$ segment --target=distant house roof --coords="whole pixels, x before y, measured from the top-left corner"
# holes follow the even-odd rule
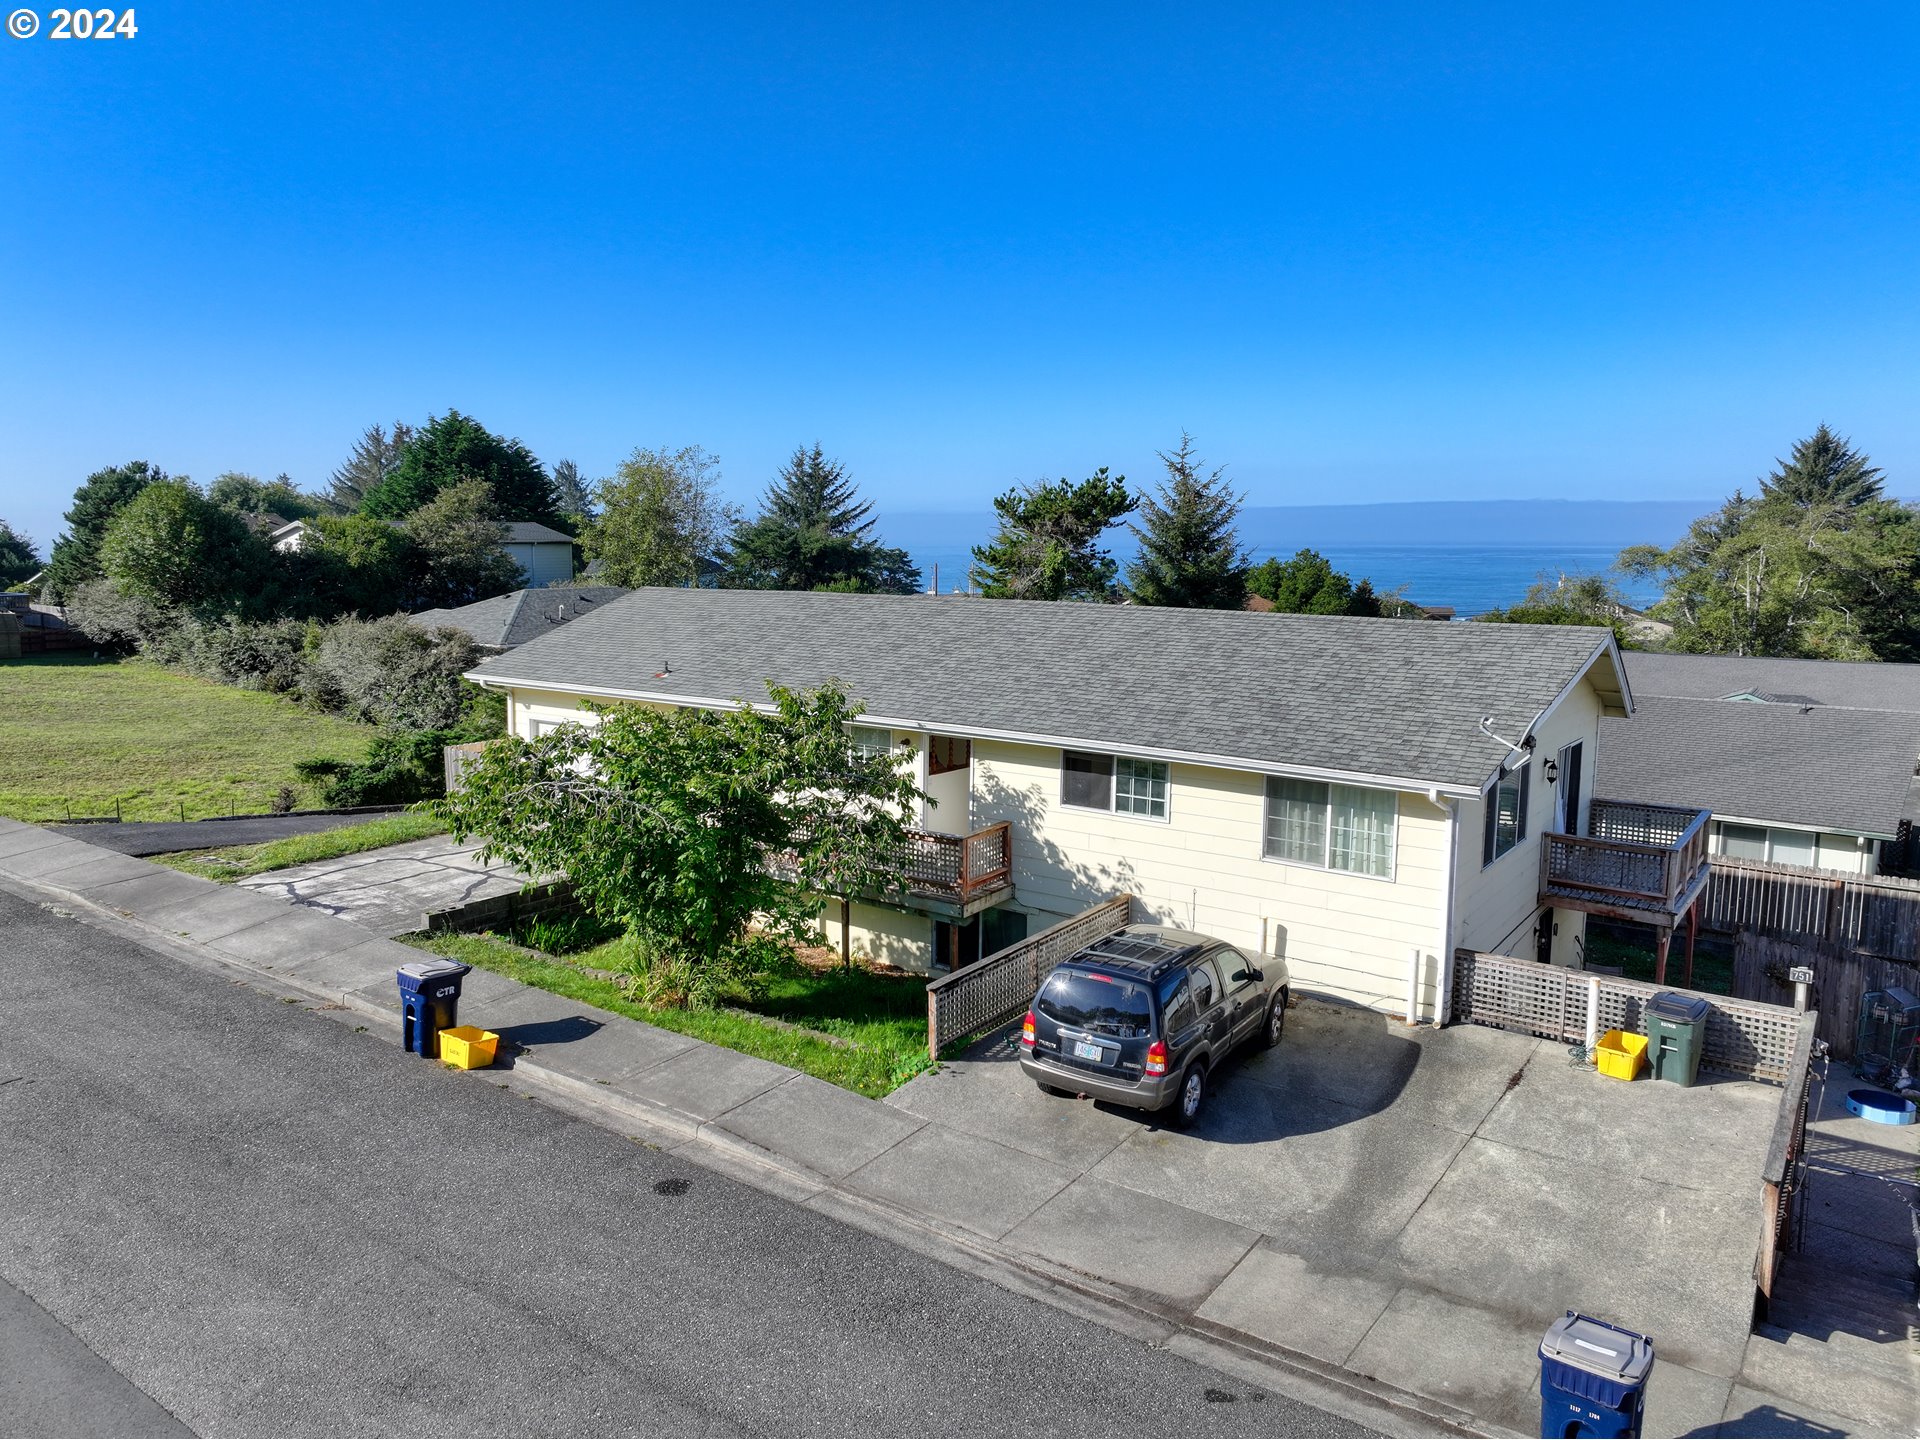
[[[1737,698],[1920,712],[1920,664],[1906,664],[1712,656],[1628,651],[1624,657],[1634,694],[1712,699]]]
[[[504,542],[509,544],[544,543],[573,543],[575,538],[544,525],[534,522],[520,521],[505,523],[506,538]]]
[[[582,586],[518,590],[458,608],[444,608],[420,612],[410,617],[413,623],[426,628],[449,627],[464,631],[480,646],[495,650],[511,649],[588,614],[629,593],[625,588],[606,586]]]
[[[1920,713],[1820,705],[1762,703],[1649,695],[1638,691],[1639,675],[1629,663],[1635,682],[1635,713],[1630,720],[1603,720],[1599,746],[1605,771],[1601,791],[1610,799],[1696,806],[1727,816],[1890,838],[1907,811],[1920,744]]]
[[[1514,740],[1588,672],[1613,709],[1628,705],[1609,631],[1589,628],[1489,624],[1441,625],[1409,621],[970,598],[646,588],[470,672],[481,683],[696,704],[764,703],[767,679],[800,688],[839,678],[877,721],[912,728],[1338,778],[1381,780],[1476,793],[1507,751],[1478,728],[1483,717]]]

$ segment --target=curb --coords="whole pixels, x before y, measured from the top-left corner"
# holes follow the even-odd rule
[[[834,1181],[708,1121],[562,1073],[525,1054],[506,1066],[472,1072],[657,1149],[672,1150],[748,1185],[821,1211],[864,1231],[1104,1327],[1391,1434],[1508,1437],[1516,1434],[1446,1405],[1161,1304],[1146,1296],[1035,1257],[1003,1249],[992,1241],[883,1201],[842,1188]],[[38,879],[0,873],[0,883],[55,900],[159,952],[201,969],[227,972],[270,994],[309,998],[329,1011],[369,1022],[394,1035],[401,1029],[398,1010],[350,990],[303,981],[298,975],[247,961]]]

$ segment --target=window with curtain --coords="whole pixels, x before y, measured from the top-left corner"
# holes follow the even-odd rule
[[[875,758],[889,755],[892,747],[892,733],[886,728],[854,725],[851,729],[852,742],[855,752],[865,758]]]
[[[1268,858],[1381,878],[1393,877],[1398,799],[1392,791],[1271,776],[1267,782],[1264,854]]]

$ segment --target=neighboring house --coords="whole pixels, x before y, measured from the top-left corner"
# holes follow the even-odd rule
[[[312,528],[307,521],[296,519],[278,524],[267,532],[267,541],[273,550],[280,553],[294,552],[301,549]]]
[[[522,580],[530,587],[539,588],[571,580],[574,576],[574,538],[544,525],[533,522],[509,522],[504,525],[505,535],[503,549],[520,568]],[[312,528],[306,520],[294,520],[277,525],[266,533],[271,549],[282,553],[300,550]]]
[[[1710,846],[1715,854],[1862,874],[1908,868],[1907,837],[1920,811],[1914,771],[1920,762],[1920,665],[1730,657],[1630,652],[1624,658],[1639,708],[1632,723],[1609,723],[1602,731],[1611,791],[1619,798],[1696,805],[1714,812]]]
[[[461,607],[432,609],[409,616],[410,621],[424,628],[450,627],[468,633],[484,653],[501,654],[594,611],[630,591],[607,585],[518,590]]]
[[[1631,699],[1610,632],[1566,627],[1477,625],[923,596],[644,589],[473,670],[468,678],[509,694],[509,728],[527,739],[590,716],[586,701],[712,707],[765,702],[765,680],[806,687],[837,677],[868,707],[859,742],[906,756],[929,797],[901,863],[911,894],[853,906],[852,942],[871,956],[924,972],[964,964],[1118,892],[1131,892],[1149,915],[1287,959],[1300,985],[1361,1004],[1403,1013],[1411,978],[1421,987],[1415,1009],[1430,1015],[1443,958],[1456,946],[1525,953],[1577,965],[1588,903],[1578,898],[1543,906],[1541,835],[1598,810],[1593,769],[1601,716],[1628,714]],[[829,906],[822,929],[837,944],[838,912]]]
[[[525,584],[532,588],[540,588],[574,579],[574,538],[544,525],[532,522],[510,522],[505,525],[506,535],[504,550],[520,567]]]

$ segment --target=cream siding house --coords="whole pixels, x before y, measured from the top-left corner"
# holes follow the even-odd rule
[[[927,837],[907,872],[927,879],[904,903],[855,903],[850,914],[853,947],[906,969],[939,970],[962,964],[1123,891],[1154,919],[1215,934],[1256,953],[1285,956],[1297,987],[1386,1011],[1434,1013],[1445,959],[1460,944],[1578,964],[1585,925],[1577,909],[1542,910],[1540,845],[1574,790],[1575,829],[1594,792],[1601,716],[1627,714],[1630,700],[1611,635],[1602,630],[1185,611],[971,599],[643,589],[481,666],[469,678],[508,693],[510,729],[528,740],[583,716],[587,703],[717,706],[763,698],[765,680],[805,686],[837,677],[869,710],[858,740],[906,755],[930,800],[913,819]],[[822,931],[839,942],[838,906],[828,906]]]

